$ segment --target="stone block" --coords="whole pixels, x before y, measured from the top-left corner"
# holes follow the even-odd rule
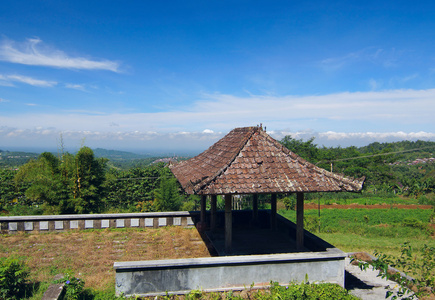
[[[173,220],[173,225],[176,226],[181,226],[181,217],[174,217]]]
[[[167,222],[166,218],[159,218],[158,221],[158,225],[159,227],[164,226],[168,225],[167,224]]]
[[[33,231],[33,222],[24,222],[24,230],[27,231]]]
[[[39,224],[39,230],[49,230],[49,222],[47,221],[40,221]]]
[[[153,227],[153,219],[151,218],[146,218],[145,221],[145,227]]]
[[[94,228],[94,220],[85,220],[85,229],[90,229]]]
[[[187,217],[187,226],[194,226],[194,223],[191,217]]]
[[[70,229],[78,229],[79,227],[79,221],[77,220],[71,220],[70,223]]]
[[[117,228],[121,228],[125,227],[125,220],[123,219],[117,219],[116,222],[116,226]]]
[[[131,219],[130,222],[131,225],[129,226],[134,227],[139,227],[139,219],[137,218],[133,219]]]
[[[101,220],[101,228],[109,228],[110,226],[110,220]]]
[[[63,230],[64,228],[64,226],[63,221],[55,221],[54,223],[56,231],[57,230]]]
[[[17,231],[18,229],[18,223],[16,222],[9,222],[8,227],[9,231]]]

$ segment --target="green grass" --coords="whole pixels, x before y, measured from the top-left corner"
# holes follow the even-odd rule
[[[385,197],[377,196],[373,195],[373,196],[364,197],[360,194],[356,194],[360,196],[353,198],[348,198],[344,197],[340,198],[325,198],[323,197],[319,199],[307,199],[306,203],[319,203],[323,205],[329,205],[334,203],[342,205],[355,204],[365,205],[386,204],[390,205],[395,204],[419,204],[418,200],[413,198],[395,197]]]
[[[434,211],[430,209],[394,209],[321,209],[319,219],[317,210],[304,210],[305,222],[305,227],[311,229],[313,233],[340,249],[346,252],[358,252],[362,251],[372,254],[376,250],[386,254],[400,255],[400,245],[406,242],[410,242],[411,246],[418,251],[425,244],[435,248],[435,239],[433,235],[433,230],[428,227],[430,217]],[[295,223],[296,217],[296,212],[289,210],[280,210],[279,213]],[[320,232],[318,231],[320,221]]]

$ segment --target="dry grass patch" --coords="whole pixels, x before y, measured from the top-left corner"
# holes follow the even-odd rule
[[[196,228],[184,228],[175,226],[156,229],[114,229],[83,231],[73,231],[50,233],[21,233],[13,235],[0,235],[0,257],[13,256],[25,257],[31,272],[31,280],[37,282],[50,282],[56,273],[68,271],[85,280],[86,286],[98,290],[113,289],[115,281],[115,273],[112,266],[115,261],[128,261],[204,257],[211,257]]]

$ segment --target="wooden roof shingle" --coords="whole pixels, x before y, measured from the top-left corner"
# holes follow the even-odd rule
[[[289,150],[267,134],[261,127],[245,127],[234,129],[204,152],[190,159],[171,166],[171,170],[182,186],[186,193],[204,195],[221,194],[283,193],[292,192],[337,192],[344,191],[357,192],[361,191],[364,179],[352,179],[329,172],[310,163]]]

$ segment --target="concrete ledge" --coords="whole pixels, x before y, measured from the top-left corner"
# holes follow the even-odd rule
[[[178,226],[194,226],[194,220],[199,216],[199,212],[178,211],[180,212],[161,212],[139,213],[105,214],[60,215],[17,216],[0,217],[0,229],[2,233],[8,233],[40,231],[58,231],[74,229],[77,230],[87,229],[122,228],[127,228],[132,227],[137,228],[152,227],[157,228],[161,226],[167,226],[171,225]]]
[[[344,270],[346,253],[334,248],[320,253],[312,252],[283,254],[200,258],[151,261],[121,262],[115,262],[114,267],[116,274],[116,294],[123,294],[127,296],[146,296],[157,295],[165,292],[180,293],[190,290],[198,289],[206,291],[234,288],[242,288],[248,286],[264,286],[272,280],[284,284],[288,284],[293,281],[302,283],[308,275],[310,282],[333,282],[344,286]]]

